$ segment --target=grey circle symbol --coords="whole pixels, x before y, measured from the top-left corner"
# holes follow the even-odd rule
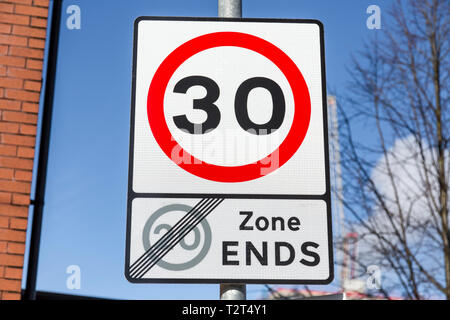
[[[189,269],[201,262],[209,251],[211,244],[212,236],[210,226],[206,219],[203,219],[200,224],[204,232],[204,237],[205,237],[203,246],[198,254],[192,259],[183,263],[171,263],[167,262],[162,259],[157,263],[158,266],[167,270],[174,271],[180,271]],[[145,251],[149,250],[151,247],[150,238],[150,234],[152,227],[158,218],[169,212],[180,211],[188,212],[193,209],[191,206],[180,204],[172,204],[163,207],[154,212],[147,221],[144,226],[142,237],[143,244]],[[184,250],[194,250],[200,245],[200,232],[196,226],[192,231],[193,231],[195,235],[193,244],[187,244],[184,238],[181,240],[180,245]],[[155,229],[155,233],[160,233],[162,229],[170,230],[171,226],[167,224],[160,224]]]

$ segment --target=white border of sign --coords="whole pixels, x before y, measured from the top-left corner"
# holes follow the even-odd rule
[[[322,23],[317,20],[283,19],[217,18],[172,17],[140,17],[135,20],[134,33],[133,60],[132,83],[130,140],[129,159],[129,171],[127,213],[126,248],[125,261],[125,275],[128,280],[133,283],[237,283],[260,284],[328,284],[334,280],[334,267],[332,237],[331,206],[330,176],[329,161],[328,138],[327,103],[324,47],[324,31]],[[139,22],[146,20],[175,21],[184,21],[245,22],[250,23],[254,22],[279,23],[316,24],[320,30],[320,40],[322,83],[322,92],[325,164],[326,178],[326,192],[322,195],[301,195],[257,194],[205,194],[183,193],[172,194],[164,193],[134,193],[133,188],[134,139],[135,119],[136,77],[136,72],[138,33]],[[329,278],[325,280],[307,280],[295,279],[291,280],[243,279],[153,279],[143,278],[137,279],[129,276],[130,262],[131,216],[132,203],[135,198],[218,198],[216,197],[234,199],[291,199],[322,200],[326,202],[327,206],[328,251],[329,255]]]

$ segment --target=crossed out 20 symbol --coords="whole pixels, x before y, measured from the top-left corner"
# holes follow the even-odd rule
[[[206,219],[203,219],[186,237],[182,238],[178,245],[185,250],[193,253],[197,252],[194,256],[187,261],[181,262],[169,262],[161,258],[157,263],[158,266],[164,269],[172,271],[180,271],[189,269],[195,266],[203,260],[209,251],[212,239],[211,229]],[[183,212],[187,213],[192,211],[193,207],[183,204],[172,204],[163,207],[154,212],[145,223],[142,235],[142,241],[145,251],[149,251],[155,242],[151,241],[153,235],[162,235],[174,227],[167,223],[161,223],[157,224],[159,219],[163,219],[165,215],[169,215],[175,212]],[[202,232],[198,229],[200,225]],[[191,241],[187,241],[188,236]],[[202,233],[203,235],[203,242],[202,239]]]
[[[298,67],[289,56],[275,45],[261,38],[248,34],[236,32],[216,32],[197,37],[184,43],[169,54],[157,69],[151,82],[147,98],[147,114],[151,130],[159,146],[168,157],[172,160],[172,151],[176,148],[182,149],[185,154],[195,160],[189,163],[181,162],[176,164],[186,171],[196,176],[212,181],[233,183],[257,179],[283,166],[297,151],[304,140],[309,127],[311,112],[311,102],[307,85]],[[179,67],[191,57],[208,50],[221,47],[229,47],[242,48],[258,54],[266,58],[281,71],[287,81],[291,93],[293,97],[293,110],[292,123],[286,132],[285,138],[265,157],[249,163],[241,163],[237,165],[226,165],[213,163],[199,159],[182,147],[180,142],[175,139],[168,126],[167,121],[172,121],[178,129],[191,135],[205,135],[214,132],[219,126],[223,117],[217,102],[221,93],[220,87],[214,79],[201,75],[189,75],[184,77],[175,84],[173,92],[179,94],[186,94],[190,88],[200,86],[206,90],[206,95],[200,99],[194,99],[192,103],[192,109],[204,111],[206,118],[200,123],[191,122],[186,114],[179,114],[167,119],[165,112],[165,95],[170,80]],[[234,94],[234,116],[240,128],[250,135],[257,136],[269,136],[277,132],[285,121],[286,109],[286,100],[282,89],[278,83],[270,78],[256,75],[247,78],[239,85]],[[253,90],[258,88],[264,89],[270,94],[272,102],[272,110],[271,117],[263,123],[257,123],[250,118],[248,104],[249,96]],[[269,162],[274,154],[278,160],[278,166],[267,171],[263,164]]]

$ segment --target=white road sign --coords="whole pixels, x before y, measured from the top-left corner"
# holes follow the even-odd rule
[[[332,243],[323,36],[322,24],[313,20],[270,20],[248,19],[164,18],[142,17],[135,24],[128,203],[127,243],[125,269],[126,278],[132,282],[180,282],[311,283],[322,284],[331,282],[333,278]]]

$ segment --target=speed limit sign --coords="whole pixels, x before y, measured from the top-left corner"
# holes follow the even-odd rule
[[[332,242],[326,109],[323,31],[321,23],[313,20],[288,20],[177,18],[140,17],[135,23],[128,201],[127,240],[125,274],[130,282],[181,282],[310,283],[323,284],[333,280]]]

